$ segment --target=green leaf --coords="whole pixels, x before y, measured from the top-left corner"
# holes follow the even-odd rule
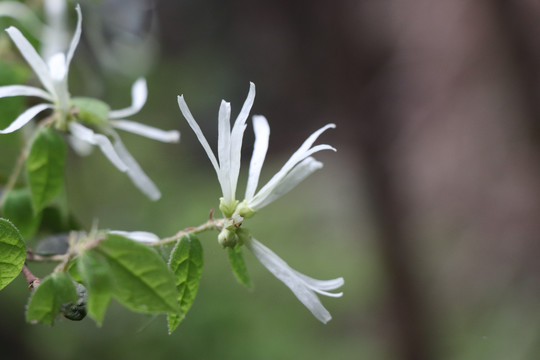
[[[35,211],[38,212],[59,193],[63,186],[64,167],[65,163],[66,146],[60,135],[50,128],[45,128],[40,130],[34,139],[32,145],[28,158],[26,162],[26,167]]]
[[[106,239],[94,250],[102,255],[110,268],[114,283],[113,296],[121,303],[132,310],[147,313],[179,313],[178,297],[174,277],[162,258],[152,249],[147,246],[121,236],[109,234]]]
[[[248,271],[244,260],[241,246],[238,245],[233,248],[228,247],[228,253],[229,261],[231,265],[233,272],[237,280],[242,284],[251,289],[252,285]]]
[[[96,126],[102,126],[106,124],[109,118],[109,114],[110,108],[106,103],[97,99],[90,98],[84,97],[76,97],[71,99],[72,106],[76,109],[77,118],[82,121]]]
[[[17,228],[9,221],[5,219],[0,219],[0,290],[2,289],[18,276],[22,269],[26,258],[26,248],[23,240]]]
[[[63,305],[77,302],[77,294],[72,278],[66,273],[53,273],[41,281],[31,296],[27,309],[26,316],[26,320],[31,323],[40,323],[52,324],[57,314],[61,313]]]
[[[202,274],[203,260],[203,249],[199,240],[195,235],[191,234],[181,238],[171,253],[169,265],[175,276],[176,280],[176,286],[178,290],[178,300],[180,304],[180,314],[168,314],[169,333],[172,333],[183,319],[194,301],[199,285],[200,279]]]
[[[10,191],[6,195],[2,207],[3,216],[9,219],[19,230],[23,238],[27,239],[33,236],[37,230],[41,220],[41,213],[34,214],[31,195],[28,189],[18,189]]]
[[[111,300],[112,296],[113,285],[110,270],[107,263],[103,262],[92,252],[85,252],[78,258],[77,267],[88,292],[87,307],[89,315],[100,325],[101,325],[107,308]]]

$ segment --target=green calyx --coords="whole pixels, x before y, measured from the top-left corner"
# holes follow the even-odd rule
[[[73,97],[71,101],[72,110],[74,115],[79,121],[92,125],[99,127],[104,126],[107,122],[109,118],[109,113],[110,109],[109,105],[102,101],[93,98],[81,97]]]
[[[244,218],[249,218],[255,215],[256,211],[249,207],[247,205],[246,201],[244,200],[236,207],[235,214],[242,216]]]
[[[224,198],[222,196],[220,199],[220,203],[219,208],[222,212],[225,217],[230,218],[232,217],[240,201],[236,200],[235,200],[231,203],[230,204],[226,203]]]

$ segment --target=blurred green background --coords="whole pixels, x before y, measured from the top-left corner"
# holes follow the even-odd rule
[[[167,335],[165,318],[136,315],[113,303],[100,329],[89,319],[77,323],[62,319],[52,327],[27,325],[23,318],[28,289],[22,276],[0,293],[0,344],[3,359],[143,359],[147,358],[212,359],[447,359],[532,360],[540,358],[540,237],[540,126],[540,31],[540,9],[531,4],[499,1],[453,2],[343,0],[336,2],[218,0],[192,1],[103,0],[81,2],[84,19],[83,40],[75,56],[69,84],[72,94],[100,97],[119,109],[129,104],[129,87],[138,76],[147,76],[150,99],[134,120],[161,128],[181,130],[181,144],[161,144],[129,134],[121,134],[125,144],[164,194],[157,203],[150,202],[97,151],[85,159],[69,153],[66,176],[67,198],[76,217],[87,230],[97,220],[101,228],[151,231],[163,237],[205,221],[211,208],[218,208],[219,186],[210,162],[177,107],[176,96],[182,93],[211,144],[217,141],[217,113],[221,98],[231,102],[234,119],[246,96],[250,80],[258,86],[252,114],[265,114],[271,125],[270,148],[261,181],[268,180],[311,132],[332,121],[338,128],[325,133],[319,142],[334,145],[339,152],[316,154],[325,166],[294,190],[245,223],[255,236],[298,270],[321,280],[344,276],[343,298],[321,300],[334,317],[326,326],[319,323],[280,282],[246,252],[254,289],[248,291],[234,281],[226,256],[212,232],[201,235],[205,253],[203,277],[195,303],[175,334]],[[0,137],[0,176],[5,179],[16,157],[20,133]],[[244,184],[253,141],[252,128],[247,126],[243,155],[244,167],[240,184]],[[1,125],[7,125],[17,114],[5,109],[20,99],[0,99]],[[37,276],[46,274],[51,265],[31,265]]]

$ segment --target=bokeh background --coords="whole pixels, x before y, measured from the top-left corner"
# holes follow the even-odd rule
[[[266,208],[248,223],[254,235],[300,271],[318,278],[345,277],[344,298],[322,300],[334,317],[326,326],[319,323],[278,280],[246,253],[248,266],[256,287],[250,292],[236,283],[214,233],[201,234],[205,252],[205,269],[196,302],[177,331],[167,336],[165,318],[136,315],[113,303],[100,329],[89,318],[79,323],[61,320],[52,327],[26,325],[23,311],[29,291],[22,276],[0,293],[0,347],[3,359],[317,359],[420,360],[424,359],[531,360],[540,358],[540,71],[540,5],[535,0],[511,1],[343,0],[339,1],[155,0],[81,0],[84,19],[83,41],[75,56],[70,81],[72,94],[99,96],[117,109],[127,105],[131,83],[140,75],[148,77],[149,102],[133,120],[183,132],[180,145],[160,144],[125,133],[125,143],[163,192],[163,199],[152,204],[98,152],[85,159],[69,154],[66,176],[68,201],[78,221],[87,229],[97,220],[102,228],[151,231],[165,237],[206,220],[209,210],[218,206],[219,188],[212,166],[176,106],[176,95],[183,94],[211,144],[217,142],[217,112],[221,99],[231,100],[234,117],[244,101],[250,80],[258,86],[253,114],[265,114],[271,125],[270,149],[262,180],[270,178],[309,134],[331,121],[338,129],[326,132],[319,141],[336,146],[339,152],[316,155],[326,166],[289,194]],[[16,157],[19,134],[0,138],[2,176],[6,176]],[[243,158],[247,168],[253,140],[251,125],[246,132]],[[11,122],[5,110],[6,99],[1,99],[2,125]],[[36,274],[46,274],[51,265],[34,265]],[[39,0],[30,3],[39,10]],[[1,35],[2,46],[9,42]]]

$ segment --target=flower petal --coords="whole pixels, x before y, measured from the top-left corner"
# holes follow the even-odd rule
[[[91,154],[93,150],[93,145],[74,136],[71,135],[67,137],[67,138],[70,145],[76,153],[80,156],[87,156]]]
[[[128,166],[124,162],[119,156],[116,151],[109,139],[105,136],[101,134],[97,134],[92,130],[80,124],[74,122],[70,122],[69,127],[71,134],[75,137],[90,144],[98,146],[103,153],[109,160],[110,162],[122,172],[128,172]]]
[[[144,172],[136,161],[125,147],[118,136],[114,133],[115,140],[114,145],[114,149],[123,162],[123,163],[127,165],[127,174],[137,188],[143,192],[149,198],[154,201],[158,200],[162,196],[156,185],[152,181]]]
[[[47,63],[49,69],[49,73],[53,81],[57,84],[66,80],[68,69],[66,61],[65,54],[61,53],[56,53],[50,57]],[[67,92],[67,87],[66,90]]]
[[[74,34],[66,55],[66,61],[65,63],[67,68],[66,73],[69,71],[69,67],[75,51],[77,47],[80,40],[82,29],[82,15],[80,7],[80,5],[77,5],[75,9],[77,13],[78,17],[75,33]]]
[[[131,232],[123,231],[113,230],[108,233],[113,234],[122,236],[138,242],[146,242],[151,243],[159,241],[160,239],[157,235],[149,232],[141,231],[135,231]]]
[[[162,142],[173,143],[179,142],[180,137],[180,133],[175,130],[166,131],[140,123],[127,120],[111,120],[110,122],[113,127],[122,130]]]
[[[218,176],[224,198],[226,203],[230,205],[234,199],[235,188],[232,188],[231,173],[230,169],[231,167],[231,144],[230,119],[231,108],[229,103],[225,101],[222,101],[220,106],[218,118],[218,150],[219,168],[220,170]]]
[[[213,165],[217,175],[220,177],[220,172],[218,163],[216,158],[209,144],[196,121],[190,111],[182,95],[178,97],[179,108],[190,126],[195,133],[199,141],[203,147],[206,152],[208,157]]]
[[[6,129],[0,130],[0,134],[5,134],[13,132],[19,129],[25,125],[30,121],[38,114],[44,110],[53,108],[53,105],[49,104],[40,104],[32,107],[28,109],[18,116]]]
[[[323,164],[311,157],[308,157],[301,162],[288,173],[271,189],[265,191],[261,190],[251,201],[248,201],[248,206],[254,210],[258,210],[264,207],[274,201],[288,192],[298,185],[302,181],[315,171],[323,167]]]
[[[294,294],[312,313],[321,322],[326,323],[332,318],[330,314],[324,307],[311,288],[307,286],[303,279],[297,276],[297,272],[288,266],[288,264],[272,251],[254,238],[252,238],[245,243],[248,248],[255,256],[272,274],[286,285]]]
[[[49,69],[43,60],[34,48],[16,27],[11,26],[6,30],[24,58],[32,68],[40,80],[43,85],[50,94],[56,95],[54,88],[53,82],[49,73]]]
[[[312,148],[310,148],[313,143],[322,132],[329,128],[334,128],[335,124],[328,124],[311,135],[293,155],[289,159],[284,165],[270,180],[255,196],[254,201],[260,203],[273,192],[276,187],[281,183],[290,171],[299,163],[314,153],[324,150],[331,150],[336,151],[336,149],[328,145],[318,145]]]
[[[255,96],[255,85],[250,81],[250,88],[247,97],[231,131],[231,143],[230,152],[231,162],[230,173],[231,185],[234,191],[237,186],[237,182],[240,170],[241,162],[241,151],[244,132],[246,128],[246,122],[253,104]]]
[[[113,110],[109,112],[109,117],[112,119],[119,119],[131,116],[139,112],[142,108],[146,102],[148,93],[146,81],[144,78],[139,78],[133,85],[131,89],[132,103],[130,107],[118,110]]]
[[[35,87],[22,85],[11,85],[7,86],[0,86],[0,98],[6,97],[21,96],[32,96],[39,97],[52,102],[53,100],[50,94],[43,90]]]
[[[253,117],[253,126],[255,135],[255,139],[252,156],[249,169],[249,175],[246,189],[245,198],[248,202],[253,198],[257,187],[261,171],[266,155],[269,143],[270,129],[268,122],[264,116],[257,115]]]

